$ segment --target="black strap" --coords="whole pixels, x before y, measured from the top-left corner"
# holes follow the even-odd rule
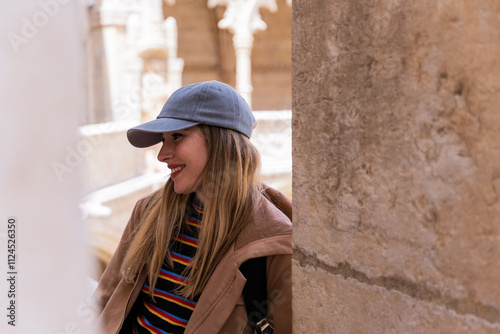
[[[249,259],[240,266],[240,270],[247,280],[243,290],[243,293],[249,321],[254,328],[256,328],[258,323],[263,319],[267,317],[267,305],[268,307],[267,292],[266,265],[266,257],[262,257],[258,258]]]

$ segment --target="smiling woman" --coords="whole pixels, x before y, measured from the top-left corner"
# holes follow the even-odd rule
[[[105,333],[252,333],[260,330],[245,306],[244,299],[251,305],[257,303],[268,307],[261,317],[266,317],[262,323],[274,327],[277,333],[291,333],[291,283],[289,278],[291,263],[291,203],[285,196],[273,189],[265,188],[259,180],[260,155],[250,141],[255,119],[247,103],[233,88],[216,80],[186,86],[175,92],[166,102],[157,119],[130,129],[127,134],[130,143],[137,147],[146,147],[163,142],[157,158],[171,169],[170,177],[163,188],[141,200],[137,203],[117,249],[99,283],[95,296],[102,310],[99,321]],[[258,277],[264,277],[265,285],[256,285],[253,276],[239,270],[242,264],[254,263],[254,259],[262,259]],[[258,295],[270,297],[258,300],[243,291],[255,291],[258,286]]]

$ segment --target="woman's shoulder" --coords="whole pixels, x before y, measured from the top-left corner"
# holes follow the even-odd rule
[[[291,236],[292,232],[292,224],[290,220],[280,207],[266,194],[263,194],[253,220],[247,225],[237,238],[235,248],[238,249],[246,245],[259,240],[268,240],[273,237],[282,236]],[[291,206],[289,210],[291,212]]]
[[[266,196],[263,197],[255,215],[253,222],[254,227],[262,231],[264,236],[269,236],[285,234],[292,234],[292,224],[290,219],[286,213],[287,211],[283,209],[280,203],[273,201],[273,199]],[[291,207],[290,209],[290,218],[291,216]]]
[[[269,186],[265,185],[262,192],[263,195],[282,212],[287,216],[290,221],[292,221],[292,201],[285,195],[279,191]]]

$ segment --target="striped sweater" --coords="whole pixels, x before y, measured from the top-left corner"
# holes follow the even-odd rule
[[[194,193],[187,207],[187,224],[184,224],[180,234],[175,239],[169,251],[174,264],[173,268],[164,263],[160,271],[154,292],[154,300],[149,296],[150,288],[146,280],[138,297],[119,334],[167,333],[176,334],[183,333],[189,319],[196,305],[198,297],[191,300],[181,297],[175,293],[176,289],[185,285],[186,278],[182,276],[183,271],[195,255],[198,243],[198,235],[203,212],[202,208],[194,203]]]

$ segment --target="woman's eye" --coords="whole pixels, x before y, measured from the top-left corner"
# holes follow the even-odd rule
[[[182,134],[178,133],[173,133],[172,136],[173,139],[175,140],[182,136]]]

